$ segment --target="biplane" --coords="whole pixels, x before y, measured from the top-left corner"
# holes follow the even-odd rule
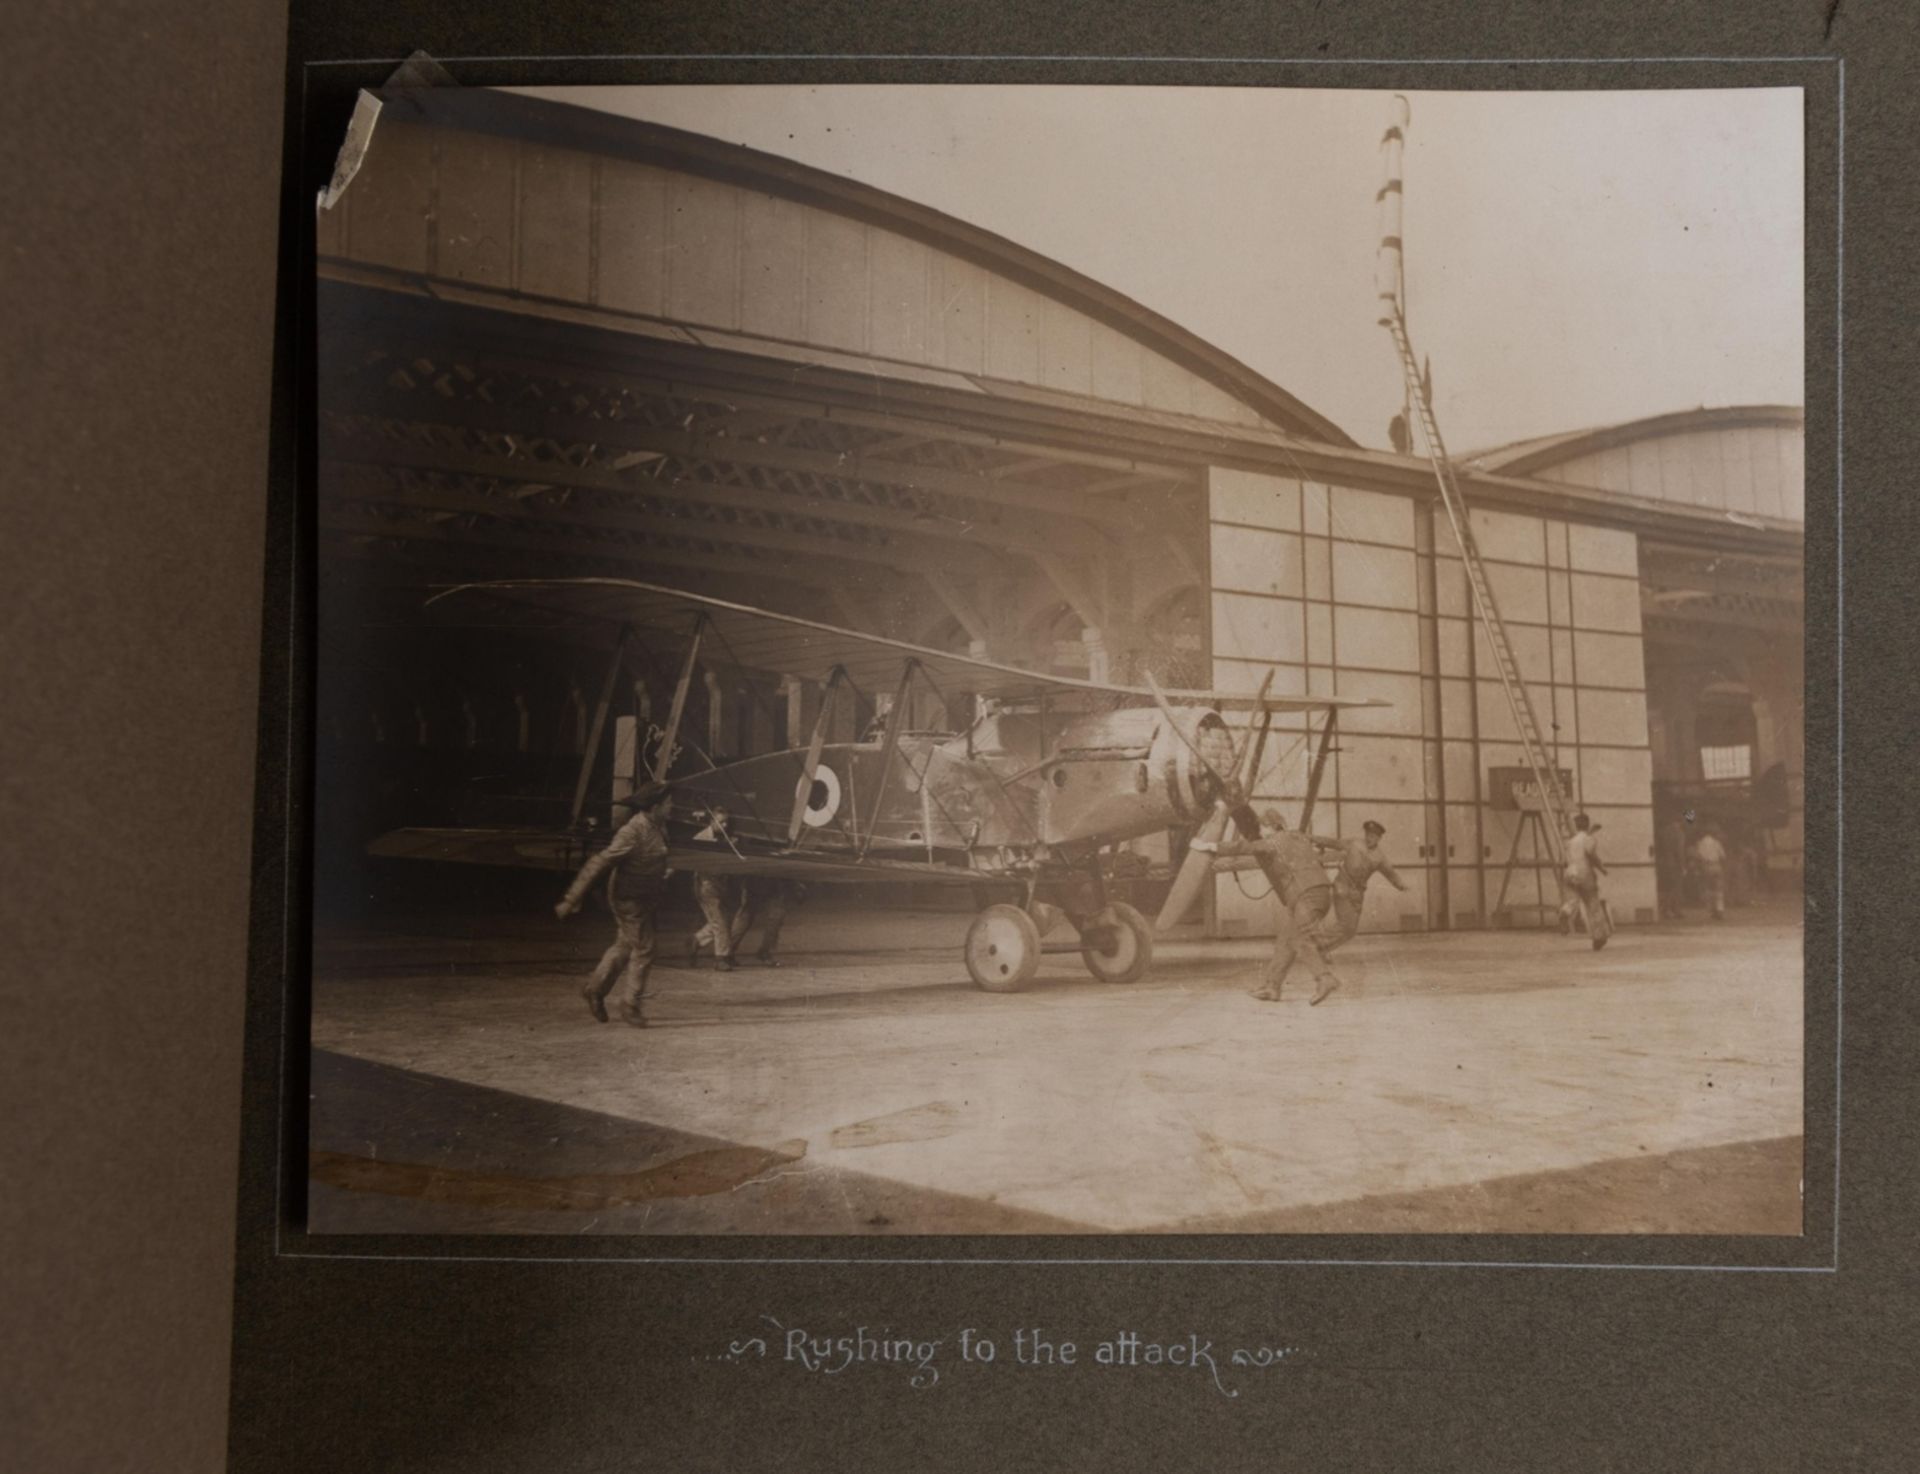
[[[1189,849],[1152,924],[1123,895],[1148,866],[1127,846],[1157,832],[1218,839],[1232,823],[1246,836],[1259,832],[1251,805],[1278,715],[1304,718],[1291,752],[1314,746],[1299,826],[1308,829],[1340,710],[1385,704],[1371,699],[1271,695],[1272,672],[1253,694],[1114,685],[1023,669],[655,585],[602,577],[465,584],[433,595],[429,606],[486,605],[490,621],[509,614],[535,624],[597,622],[617,631],[608,696],[626,643],[637,630],[685,644],[669,711],[648,742],[616,744],[613,807],[642,777],[672,781],[677,804],[669,835],[674,870],[807,881],[955,885],[1014,897],[981,908],[965,938],[965,966],[979,988],[1008,993],[1028,982],[1045,953],[1077,953],[1095,978],[1119,984],[1145,976],[1156,936],[1189,912],[1215,862],[1201,850]],[[822,682],[818,713],[805,744],[729,762],[690,766],[681,728],[700,663]],[[595,715],[576,789],[572,830],[400,829],[371,844],[373,855],[571,869],[583,858],[582,808],[608,714],[604,697]],[[873,726],[856,741],[827,741],[836,691],[892,691]],[[917,727],[910,716],[931,706],[947,720]],[[1074,939],[1043,940],[1064,919]],[[1224,713],[1246,714],[1239,740]],[[716,834],[710,816],[729,815]]]

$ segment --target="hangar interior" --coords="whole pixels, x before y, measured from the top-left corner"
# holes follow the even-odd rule
[[[435,588],[493,578],[601,575],[642,579],[956,652],[1102,680],[1253,690],[1384,698],[1343,718],[1314,828],[1340,834],[1378,818],[1408,893],[1373,887],[1363,925],[1377,931],[1539,924],[1559,899],[1545,851],[1500,779],[1524,760],[1426,461],[1362,446],[1287,391],[1138,303],[978,227],[833,174],[672,129],[490,91],[392,90],[352,185],[317,218],[320,904],[360,893],[365,841],[400,824],[564,823],[601,699],[646,724],[666,709],[680,656],[672,641],[642,640],[608,671],[609,629],[526,630],[441,618],[424,606]],[[1761,859],[1755,881],[1797,888],[1801,860],[1803,425],[1797,408],[1699,410],[1461,457],[1474,534],[1543,728],[1578,803],[1602,822],[1617,919],[1654,920],[1660,825],[1679,813],[1711,819]],[[687,713],[693,760],[743,757],[802,742],[826,675],[741,669],[721,652],[704,664]],[[1271,929],[1263,887],[1220,876],[1204,924],[1222,935]],[[1298,800],[1308,771],[1304,750],[1271,769],[1260,796]],[[830,735],[852,739],[887,697],[852,692]],[[914,724],[941,722],[931,695]]]

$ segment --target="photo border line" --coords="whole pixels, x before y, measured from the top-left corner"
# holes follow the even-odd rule
[[[1832,1268],[1839,1272],[1841,1239],[1841,1171],[1844,1074],[1844,943],[1845,921],[1844,889],[1845,819],[1844,755],[1845,747],[1845,609],[1844,366],[1845,152],[1845,60],[1837,62],[1836,130],[1837,138],[1835,281],[1835,565],[1836,587],[1835,626],[1835,1010],[1834,1155]]]
[[[549,55],[506,54],[433,56],[442,65],[472,62],[614,62],[909,61],[998,62],[1039,64],[1078,63],[1263,66],[1541,66],[1653,64],[1766,64],[1836,62],[1842,59],[1832,54],[1744,56],[1700,56],[1521,58],[1263,57],[1006,54],[976,53],[729,53],[722,52]],[[377,65],[402,65],[409,57],[366,57],[305,62],[308,69]]]
[[[361,1252],[327,1253],[295,1250],[278,1254],[277,1258],[397,1262],[652,1265],[687,1264],[703,1265],[860,1266],[871,1265],[1104,1267],[1125,1266],[1180,1268],[1207,1267],[1352,1267],[1593,1270],[1683,1272],[1706,1270],[1731,1273],[1828,1275],[1838,1273],[1835,1265],[1711,1265],[1574,1261],[1359,1259],[1327,1258],[1289,1259],[1242,1257],[1225,1259],[1104,1257],[1100,1258],[881,1257],[868,1258],[651,1256],[459,1255],[416,1255]]]

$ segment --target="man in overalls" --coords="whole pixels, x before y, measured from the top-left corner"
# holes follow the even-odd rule
[[[589,859],[554,910],[562,920],[578,911],[586,893],[603,873],[610,872],[608,896],[617,934],[581,992],[594,1019],[607,1023],[609,995],[621,1020],[635,1027],[647,1027],[641,1006],[656,948],[655,914],[664,892],[668,857],[666,823],[672,812],[672,794],[665,783],[649,782],[624,801],[634,808],[634,816],[623,825],[607,848]]]
[[[1262,815],[1264,830],[1258,837],[1214,841],[1194,840],[1193,848],[1223,856],[1264,855],[1273,860],[1281,880],[1275,894],[1281,910],[1272,956],[1264,969],[1262,985],[1251,994],[1260,1001],[1279,1001],[1286,977],[1297,955],[1305,960],[1317,984],[1311,1005],[1322,1003],[1339,985],[1314,934],[1314,927],[1327,916],[1332,906],[1332,890],[1320,857],[1320,844],[1309,836],[1288,830],[1279,811],[1271,808]]]

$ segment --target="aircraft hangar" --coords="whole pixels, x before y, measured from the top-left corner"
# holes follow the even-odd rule
[[[1343,833],[1378,818],[1409,891],[1372,888],[1368,930],[1457,930],[1540,923],[1558,894],[1503,774],[1524,762],[1427,461],[1365,446],[1311,409],[1312,385],[1279,386],[1150,310],[1005,238],[848,179],[692,133],[493,91],[427,88],[389,90],[358,173],[317,221],[318,877],[321,904],[358,892],[365,842],[397,825],[565,821],[604,693],[614,712],[657,721],[673,685],[675,650],[639,643],[608,678],[609,631],[497,629],[441,619],[424,607],[435,588],[487,578],[607,575],[649,580],[933,647],[1098,679],[1249,691],[1272,668],[1277,692],[1384,698],[1343,718],[1314,827]],[[1459,457],[1475,535],[1544,732],[1581,805],[1603,823],[1617,919],[1655,918],[1656,815],[1707,808],[1764,850],[1770,874],[1798,883],[1804,497],[1799,410],[1752,407],[1690,412]],[[722,761],[801,742],[819,702],[819,680],[740,668],[717,655],[693,690],[686,727],[699,753]],[[1225,874],[1207,905],[1207,927],[1224,935],[1270,928],[1261,892]],[[839,740],[860,732],[885,693],[863,692],[835,716]],[[1274,769],[1262,797],[1299,798],[1306,754]]]

